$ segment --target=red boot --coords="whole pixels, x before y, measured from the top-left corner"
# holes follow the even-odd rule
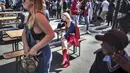
[[[64,65],[67,60],[66,54],[67,56],[67,50],[66,49],[62,49],[62,54],[63,58],[62,65]]]
[[[65,49],[64,48],[62,52],[63,54],[63,60],[62,64],[63,68],[67,68],[66,67],[70,66],[69,57],[68,53],[67,55],[67,50]]]

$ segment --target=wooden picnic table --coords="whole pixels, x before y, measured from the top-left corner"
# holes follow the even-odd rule
[[[5,32],[12,38],[19,37],[23,36],[22,35],[23,29],[19,29],[21,30],[11,30]],[[58,32],[57,33],[61,31],[62,31],[66,30],[64,28],[62,29],[55,29],[54,32]]]
[[[13,9],[9,8],[8,9],[4,9],[4,11],[13,11]]]
[[[13,11],[9,12],[0,12],[0,14],[14,14],[23,13],[20,11]]]
[[[19,40],[20,39],[21,39],[23,31],[23,29],[18,29],[20,30],[13,30],[5,31],[6,34],[12,39],[16,38],[15,42],[14,43],[15,48],[14,51],[20,50],[19,49],[19,44],[18,46]],[[13,47],[12,46],[12,48],[13,48]]]
[[[23,29],[18,29],[20,30],[14,30],[6,31],[6,32],[11,38],[20,37],[22,36]]]
[[[62,36],[62,34],[65,30],[65,28],[59,28],[61,29],[57,28],[53,31],[57,34],[57,39],[60,39],[60,36]]]
[[[24,29],[18,29],[20,30],[14,30],[6,31],[7,34],[12,38],[17,38],[14,44],[15,46],[15,50],[13,51],[18,51],[19,49],[19,44],[18,46],[19,40],[18,42],[20,36],[21,38],[23,30]],[[16,57],[16,73],[17,73],[21,72],[18,70],[20,69],[18,59],[19,61],[20,57]]]
[[[15,16],[13,17],[0,17],[0,21],[7,20],[14,20],[18,18]]]

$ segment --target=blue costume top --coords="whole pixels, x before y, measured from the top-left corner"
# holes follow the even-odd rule
[[[75,33],[75,25],[73,21],[72,23],[71,21],[70,26],[67,30],[67,31],[64,36],[66,39],[71,33]],[[61,23],[63,24],[59,23],[57,27],[57,28],[61,28],[65,26],[65,23]]]

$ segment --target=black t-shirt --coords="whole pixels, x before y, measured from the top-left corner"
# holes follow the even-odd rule
[[[128,1],[127,0],[123,0],[123,2],[122,2],[120,7],[119,12],[124,13],[128,13],[128,12],[130,9],[130,5]]]

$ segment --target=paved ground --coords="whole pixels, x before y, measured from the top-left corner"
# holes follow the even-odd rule
[[[70,60],[71,65],[67,68],[62,68],[61,65],[62,60],[61,47],[56,48],[52,49],[53,53],[53,59],[52,63],[51,72],[49,73],[89,73],[89,70],[94,60],[95,56],[93,53],[93,52],[99,48],[100,48],[100,44],[101,42],[95,40],[94,37],[95,34],[102,34],[102,30],[104,33],[105,31],[110,29],[112,27],[105,26],[107,25],[95,26],[91,25],[91,26],[90,30],[91,34],[84,34],[85,32],[85,25],[79,25],[82,37],[86,38],[86,40],[81,43],[81,55],[80,57],[76,57],[76,55],[72,55],[70,56],[71,58],[71,62]],[[11,59],[9,60],[0,60],[0,73],[15,73],[15,67],[14,60],[16,59]],[[0,55],[1,55],[5,52],[11,51],[12,49],[11,50],[11,45],[0,45]],[[54,28],[52,29],[55,29],[57,25],[58,21],[59,20],[51,19],[50,25]],[[126,49],[130,55],[130,44]],[[20,47],[21,48],[22,48],[21,44]]]

